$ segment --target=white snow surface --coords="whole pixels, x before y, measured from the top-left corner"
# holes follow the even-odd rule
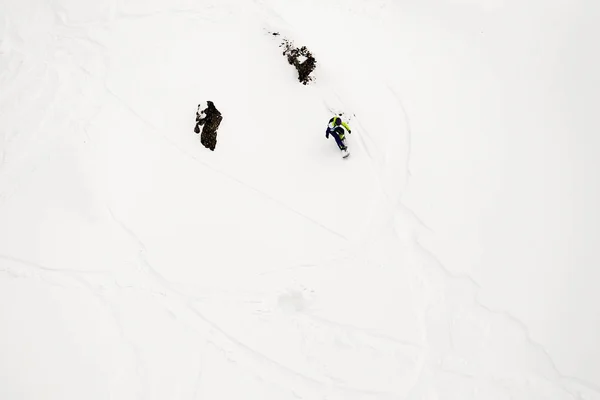
[[[270,399],[389,400],[600,399],[600,213],[599,30],[600,5],[597,1],[269,0],[1,0],[0,5],[0,399]],[[211,99],[223,115],[216,151],[205,150],[193,130],[197,105]],[[279,46],[283,38],[308,47],[317,59],[314,83],[301,85]],[[343,112],[353,130],[347,141],[352,155],[345,160],[325,130],[332,111]]]

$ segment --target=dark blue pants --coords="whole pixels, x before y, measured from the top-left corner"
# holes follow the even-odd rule
[[[328,130],[327,132],[334,138],[338,146],[341,150],[346,148],[346,147],[339,135],[335,130]]]

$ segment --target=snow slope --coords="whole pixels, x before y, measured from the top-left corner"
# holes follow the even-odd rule
[[[598,276],[595,158],[597,123],[589,113],[597,103],[597,57],[583,45],[593,46],[595,3],[519,5],[515,2],[458,3],[339,0],[291,2],[282,0],[144,1],[2,1],[0,7],[0,399],[229,399],[233,398],[292,399],[600,399],[600,298],[592,287]],[[277,47],[282,36],[309,47],[317,59],[316,83],[302,87]],[[193,130],[196,104],[211,99],[224,116],[215,153],[203,148]],[[346,112],[353,130],[348,140],[352,155],[346,161],[323,133],[332,108]]]

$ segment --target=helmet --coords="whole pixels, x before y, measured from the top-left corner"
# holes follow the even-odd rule
[[[341,119],[340,117],[336,117],[334,120],[334,124],[337,126],[341,125]]]

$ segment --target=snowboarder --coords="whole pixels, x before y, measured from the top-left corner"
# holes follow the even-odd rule
[[[338,146],[344,155],[343,156],[345,159],[349,154],[348,149],[346,144],[344,128],[350,135],[351,130],[348,124],[342,120],[341,116],[342,114],[340,113],[329,120],[328,126],[326,132],[326,138],[329,138],[329,135],[333,136]]]
[[[212,101],[206,101],[206,107],[199,103],[196,115],[196,125],[194,129],[195,133],[200,133],[200,126],[203,126],[201,137],[201,142],[204,147],[209,148],[212,152],[215,149],[217,140],[217,130],[223,118],[220,112],[217,110]]]

